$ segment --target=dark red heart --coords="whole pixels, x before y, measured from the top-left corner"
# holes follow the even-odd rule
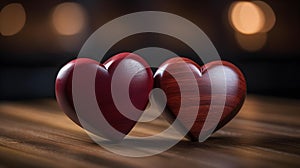
[[[177,81],[183,82],[184,87],[188,88],[193,79],[188,77],[192,71],[197,81],[200,97],[200,102],[194,101],[196,94],[195,92],[187,92],[188,96],[183,98],[190,100],[190,103],[182,106],[183,117],[180,121],[181,128],[186,129],[188,132],[187,137],[194,141],[198,139],[200,131],[207,131],[210,129],[214,131],[218,130],[231,120],[239,111],[244,101],[246,94],[246,82],[244,76],[238,68],[229,62],[221,61],[217,61],[211,62],[201,67],[190,59],[175,57],[177,58],[172,58],[163,63],[158,69],[154,76],[155,78],[155,87],[161,88],[165,93],[167,98],[167,102],[165,115],[170,122],[173,122],[178,115],[181,104],[181,95]],[[211,92],[211,82],[210,77],[214,77],[221,76],[216,72],[220,72],[220,68],[224,68],[226,88],[227,94],[221,93],[216,93],[227,97],[226,98],[224,110],[221,105],[215,104],[211,104],[212,95]],[[214,108],[223,112],[220,121],[217,123],[211,123],[207,130],[202,130],[206,118],[209,110],[210,106],[214,106]],[[197,119],[191,119],[189,113],[192,110],[198,110]],[[189,121],[195,121],[192,126],[188,131],[186,125],[187,127]],[[175,79],[173,74],[177,74]],[[211,72],[209,77],[208,71]],[[214,96],[218,98],[218,94]],[[182,91],[188,90],[187,88]],[[172,72],[172,76],[169,72]]]
[[[123,110],[121,114],[120,108],[117,108],[112,95],[112,81],[113,75],[116,75],[116,69],[120,68],[117,73],[121,78],[117,79],[117,87],[115,87],[117,96],[118,96],[124,100],[122,92],[123,93],[129,90],[129,97],[133,106],[139,110],[143,111],[146,107],[148,103],[148,97],[149,93],[153,87],[153,75],[149,65],[140,56],[130,53],[122,53],[114,56],[105,62],[103,65],[96,61],[86,58],[82,58],[76,59],[70,62],[63,67],[58,74],[56,81],[56,94],[57,100],[60,106],[69,118],[80,126],[82,126],[75,111],[72,94],[72,83],[74,67],[79,68],[80,71],[84,71],[84,74],[88,75],[93,72],[96,72],[95,83],[95,94],[98,105],[103,115],[110,125],[118,131],[124,134],[124,136],[129,133],[136,123],[142,113],[134,114],[134,120],[130,119],[123,115],[131,113],[129,106],[128,101],[124,101],[118,102],[122,110]],[[99,123],[96,112],[92,110],[87,110],[84,115],[80,116],[83,121],[87,122],[91,126],[89,131],[95,134],[100,135],[105,138],[113,140],[119,140],[123,138],[111,131],[103,129],[103,123]],[[120,90],[125,81],[130,78],[131,80],[129,84],[129,88],[125,88],[128,90]],[[83,85],[92,81],[86,81],[85,75],[79,76]],[[86,99],[91,99],[91,97],[83,97]]]

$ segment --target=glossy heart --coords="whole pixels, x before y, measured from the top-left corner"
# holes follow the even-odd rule
[[[112,57],[103,64],[99,64],[97,61],[86,58],[75,59],[64,66],[58,73],[56,81],[56,95],[59,105],[70,119],[80,126],[83,126],[82,121],[88,123],[91,127],[85,129],[95,134],[111,140],[121,140],[135,125],[148,103],[148,97],[149,93],[153,87],[153,74],[148,64],[140,56],[130,53],[121,53]],[[85,95],[86,85],[94,81],[87,77],[88,76],[96,72],[94,79],[95,86],[94,91],[98,106],[106,120],[112,127],[124,135],[121,136],[113,131],[105,129],[103,123],[99,122],[99,111],[93,109],[80,112],[80,121],[78,117],[79,112],[75,110],[74,102],[76,102],[73,96],[74,90],[72,81],[74,77],[75,67],[79,69],[75,70],[80,72],[77,77],[80,91],[82,90],[82,95],[78,95],[88,102],[83,105],[89,106],[89,100],[93,99],[92,95]],[[131,105],[139,111],[132,111]],[[131,114],[131,119],[126,116]],[[129,97],[125,95],[126,91]],[[126,88],[123,86],[129,86]]]
[[[244,76],[238,68],[229,62],[221,61],[217,61],[211,62],[201,67],[190,59],[175,57],[177,58],[172,58],[163,63],[158,69],[154,76],[155,78],[155,87],[160,88],[165,92],[167,99],[166,109],[164,114],[171,123],[178,115],[179,111],[184,113],[182,118],[180,120],[180,127],[187,130],[187,137],[194,141],[198,139],[200,131],[206,131],[210,130],[215,131],[221,128],[233,118],[239,111],[244,101],[246,94],[246,82]],[[221,118],[218,123],[210,123],[206,130],[202,130],[205,120],[212,105],[213,109],[221,112]],[[212,85],[210,78],[219,78],[221,72],[225,78],[223,88],[226,89],[226,93],[221,91],[215,93],[216,95],[212,95],[211,89]],[[221,98],[220,94],[226,99],[224,108],[221,104],[211,104],[211,100],[213,96],[217,99]],[[190,85],[193,81],[198,84],[199,94],[189,90]],[[191,110],[198,110],[196,120],[191,118],[190,114]],[[182,98],[181,96],[181,92],[186,92],[184,99],[189,100],[189,102],[181,105]],[[178,83],[182,83],[183,89],[180,91]],[[190,78],[191,72],[195,76],[194,80]],[[196,98],[200,95],[200,102]],[[186,125],[192,126],[191,129]],[[196,121],[193,123],[188,123],[192,121]]]

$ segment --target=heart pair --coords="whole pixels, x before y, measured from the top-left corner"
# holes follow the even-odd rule
[[[243,104],[246,93],[246,82],[240,70],[231,63],[223,61],[217,61],[211,62],[201,67],[190,59],[177,57],[169,59],[161,65],[153,76],[151,69],[147,62],[138,55],[130,53],[121,53],[112,57],[102,64],[94,60],[83,58],[76,59],[68,63],[59,71],[56,81],[56,95],[58,103],[62,109],[70,119],[80,126],[83,120],[91,126],[87,130],[110,140],[122,140],[132,129],[145,110],[149,100],[148,96],[154,86],[163,90],[167,97],[166,108],[164,114],[169,122],[173,122],[180,112],[184,112],[180,120],[180,125],[183,129],[187,129],[187,136],[192,140],[197,140],[201,131],[207,131],[212,128],[215,131],[221,128],[237,114]],[[76,112],[74,104],[74,85],[73,80],[75,68],[77,72],[82,72],[77,77],[78,85],[83,97],[86,101],[93,98],[89,95],[85,94],[87,85],[94,81],[94,91],[98,107],[109,125],[122,134],[115,134],[115,132],[108,129],[97,119],[99,111],[93,109],[82,112],[80,116]],[[209,109],[214,109],[222,112],[219,122],[208,124],[207,130],[203,130],[204,123],[208,115]],[[225,89],[218,90],[212,94],[213,79],[217,79],[221,77],[225,79],[221,87]],[[226,104],[211,104],[211,99],[224,96]],[[195,92],[191,90],[191,83],[196,83],[198,91]],[[191,110],[198,111],[196,118],[189,113]],[[88,76],[95,74],[92,81]],[[189,103],[182,104],[183,99]],[[160,104],[159,97],[156,103]],[[192,123],[187,123],[191,121],[195,121]],[[192,125],[191,129],[188,125]],[[220,73],[224,74],[220,76]]]

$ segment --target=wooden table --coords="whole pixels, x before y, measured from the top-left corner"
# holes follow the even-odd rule
[[[293,100],[273,98],[251,95],[248,96],[244,105],[237,117],[207,140],[202,143],[190,142],[184,139],[176,145],[165,152],[154,156],[142,158],[133,158],[116,155],[104,149],[93,142],[82,129],[69,120],[59,108],[55,100],[41,100],[18,102],[0,102],[0,167],[152,167],[268,167],[300,167],[300,100]],[[132,132],[132,134],[145,134],[157,131],[168,126],[168,123],[162,119],[158,119],[142,127],[139,123]]]

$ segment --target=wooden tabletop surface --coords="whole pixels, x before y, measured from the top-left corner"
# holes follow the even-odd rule
[[[185,139],[170,149],[160,154],[148,157],[140,158],[134,158],[117,155],[95,144],[84,131],[65,116],[53,99],[16,102],[5,101],[0,102],[0,167],[117,167],[209,167],[300,167],[300,100],[294,100],[264,97],[249,95],[243,107],[238,115],[228,124],[220,130],[215,133],[203,143],[191,142]],[[167,122],[160,118],[146,125],[137,124],[131,134],[138,135],[143,135],[152,134],[160,131],[168,126]]]

